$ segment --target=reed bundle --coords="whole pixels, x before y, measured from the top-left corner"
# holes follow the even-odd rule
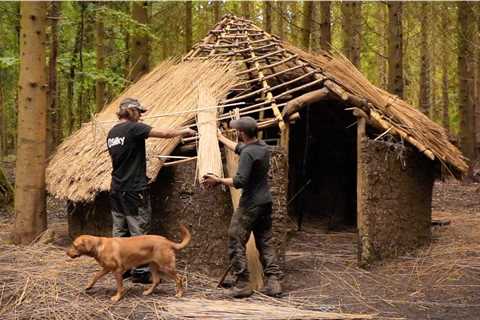
[[[160,64],[155,69],[131,86],[112,102],[90,122],[84,125],[60,145],[50,160],[46,171],[47,190],[57,198],[75,201],[92,201],[98,192],[109,190],[111,178],[111,164],[105,142],[107,133],[112,126],[116,124],[116,113],[119,104],[125,97],[137,98],[147,109],[144,122],[154,127],[165,128],[172,128],[182,126],[195,118],[198,105],[198,83],[207,87],[216,101],[223,99],[229,90],[237,81],[233,71],[230,67],[220,65],[213,60],[176,63],[172,61],[167,61]],[[147,175],[154,180],[165,161],[157,156],[169,155],[179,143],[178,137],[170,139],[147,139]],[[155,115],[165,115],[159,118]]]
[[[449,142],[445,129],[431,120],[424,114],[398,97],[372,84],[349,60],[339,53],[329,53],[324,51],[315,55],[308,53],[289,44],[283,43],[286,48],[318,69],[328,78],[333,80],[348,92],[359,98],[366,99],[375,115],[380,115],[380,121],[375,121],[382,129],[387,130],[392,127],[404,138],[412,137],[417,143],[416,147],[427,149],[445,165],[452,165],[451,169],[465,174],[468,167],[462,154],[454,145]]]
[[[198,112],[197,119],[197,125],[199,137],[197,155],[197,169],[198,179],[201,184],[203,181],[203,176],[207,174],[213,174],[219,177],[223,177],[223,167],[217,135],[218,126],[217,125],[217,109],[211,109]],[[216,105],[217,101],[209,88],[202,85],[199,88],[199,96],[198,100],[199,105]]]

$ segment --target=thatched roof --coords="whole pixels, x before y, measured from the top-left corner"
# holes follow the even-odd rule
[[[401,99],[372,84],[343,55],[323,51],[313,54],[301,50],[265,32],[248,20],[227,15],[215,27],[206,38],[195,46],[185,59],[190,60],[203,59],[207,57],[217,57],[234,64],[241,69],[237,74],[242,79],[240,85],[235,88],[236,93],[226,101],[250,101],[252,105],[243,110],[278,106],[279,111],[288,101],[307,92],[327,88],[331,96],[344,101],[346,105],[362,109],[368,117],[367,124],[400,137],[431,159],[442,163],[449,171],[458,176],[467,171],[466,160],[458,149],[450,143],[445,129],[431,120],[425,115]]]
[[[49,162],[46,173],[47,190],[58,198],[74,201],[92,201],[98,192],[109,190],[111,179],[111,163],[106,146],[106,135],[111,127],[117,123],[116,111],[121,100],[127,97],[137,98],[149,111],[143,115],[144,122],[152,126],[163,128],[171,128],[183,125],[194,119],[198,105],[198,82],[209,88],[217,101],[224,98],[229,90],[235,83],[235,77],[231,70],[212,61],[185,62],[177,64],[172,61],[162,63],[152,71],[130,87],[95,116],[94,120],[84,125],[59,146]],[[170,154],[180,141],[177,137],[173,139],[147,139],[147,175],[152,178],[156,177],[164,161],[157,156]]]
[[[373,85],[346,59],[340,55],[324,52],[313,55],[296,48],[265,32],[248,20],[228,15],[216,25],[214,29],[185,56],[180,64],[165,62],[132,86],[96,116],[95,121],[86,124],[59,146],[47,169],[47,190],[57,197],[77,201],[91,201],[99,191],[108,191],[111,179],[111,166],[105,144],[105,135],[116,120],[115,112],[121,99],[128,96],[137,98],[149,108],[145,122],[153,126],[170,127],[181,125],[194,119],[198,96],[197,83],[210,87],[222,104],[241,102],[246,103],[240,109],[241,116],[248,114],[259,118],[266,117],[264,123],[278,123],[281,128],[283,121],[281,113],[289,101],[308,92],[326,88],[332,98],[344,101],[344,105],[361,109],[366,116],[368,124],[381,130],[400,137],[431,159],[440,163],[457,176],[467,171],[467,165],[460,151],[450,143],[445,130],[422,113],[399,98]],[[178,139],[161,140],[149,139],[147,143],[147,175],[155,179],[163,163],[157,156],[170,154],[178,143]],[[188,113],[175,114],[169,117],[155,117],[160,115],[179,111]],[[219,119],[229,119],[227,106]]]

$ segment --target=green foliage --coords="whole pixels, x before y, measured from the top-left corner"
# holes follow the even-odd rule
[[[58,90],[62,119],[65,124],[73,112],[75,127],[80,126],[78,115],[89,115],[95,108],[95,86],[98,79],[106,82],[108,99],[115,98],[129,83],[126,77],[129,70],[129,43],[134,35],[147,36],[150,40],[152,66],[169,57],[180,56],[185,53],[185,3],[181,1],[165,1],[151,2],[150,23],[146,25],[136,22],[131,15],[131,3],[123,1],[103,3],[69,1],[61,3],[61,18],[58,25]],[[438,107],[442,102],[442,43],[449,42],[447,51],[449,87],[448,91],[450,118],[453,133],[458,132],[459,125],[458,108],[458,98],[456,20],[457,3],[441,3],[433,2],[432,7],[433,13],[429,22],[430,49],[432,56],[432,101]],[[10,151],[15,147],[16,125],[16,101],[19,66],[19,2],[0,2],[0,81],[4,94],[4,112],[7,117],[7,130]],[[385,2],[362,2],[362,40],[360,69],[372,83],[382,87],[386,87],[388,18]],[[405,98],[414,105],[418,105],[420,64],[420,3],[405,2],[403,15]],[[280,17],[276,2],[273,6],[273,24],[276,31],[276,21],[281,18],[284,23],[286,40],[292,44],[300,46],[303,12],[303,1],[284,2],[284,15]],[[194,43],[202,40],[214,25],[213,1],[193,1],[192,38]],[[105,29],[105,70],[96,70],[95,33],[95,21],[97,16],[102,17]],[[340,2],[332,2],[332,47],[339,50],[342,46],[342,18]],[[220,1],[220,17],[227,13],[242,15],[241,1]],[[250,18],[259,26],[263,26],[263,1],[253,1],[250,6]],[[446,33],[441,30],[440,17],[442,10],[448,10],[449,29]],[[82,16],[84,24],[83,39],[79,39]],[[441,117],[436,110],[432,116],[435,121],[441,122]],[[69,128],[64,125],[64,135],[70,134]],[[73,96],[69,96],[69,89],[73,85]],[[318,23],[319,17],[315,15],[313,24]],[[82,44],[81,55],[78,46],[79,40]],[[47,33],[49,38],[52,30],[48,29]],[[72,69],[75,76],[71,80]]]

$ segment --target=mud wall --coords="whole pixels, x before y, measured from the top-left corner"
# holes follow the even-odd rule
[[[227,232],[232,212],[231,198],[227,188],[223,189],[219,188],[204,190],[198,184],[194,184],[195,174],[195,162],[190,162],[162,169],[156,181],[151,187],[152,219],[152,228],[151,233],[164,235],[173,240],[179,240],[178,224],[186,224],[192,234],[192,242],[186,249],[178,254],[178,262],[185,262],[188,270],[202,272],[216,277],[223,272],[228,265],[227,244]],[[272,151],[271,169],[269,174],[273,197],[273,220],[274,242],[281,259],[285,250],[285,245],[292,227],[286,211],[288,179],[286,158],[282,152]],[[83,204],[69,205],[69,233],[73,238],[81,234],[91,234],[105,236],[111,236],[111,218],[109,202],[107,193],[101,193],[93,204]]]
[[[403,253],[428,242],[431,235],[431,211],[432,191],[434,179],[434,163],[411,147],[397,148],[391,144],[371,140],[364,138],[360,144],[358,162],[359,178],[359,185],[358,215],[357,220],[359,232],[359,263],[364,266],[374,261]]]

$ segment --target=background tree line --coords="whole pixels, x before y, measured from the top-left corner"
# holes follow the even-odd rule
[[[363,2],[259,1],[91,2],[50,2],[46,4],[46,47],[48,83],[48,138],[49,152],[66,136],[79,127],[128,85],[161,60],[184,54],[196,42],[203,38],[224,13],[231,13],[248,18],[266,30],[295,45],[315,52],[321,48],[337,50],[347,56],[373,83],[394,93],[416,106],[450,131],[454,137],[458,137],[461,148],[468,157],[475,159],[476,148],[475,121],[476,105],[480,98],[479,30],[480,22],[480,6],[473,2]],[[19,65],[20,59],[20,2],[0,2],[0,156],[14,153],[16,149]]]

